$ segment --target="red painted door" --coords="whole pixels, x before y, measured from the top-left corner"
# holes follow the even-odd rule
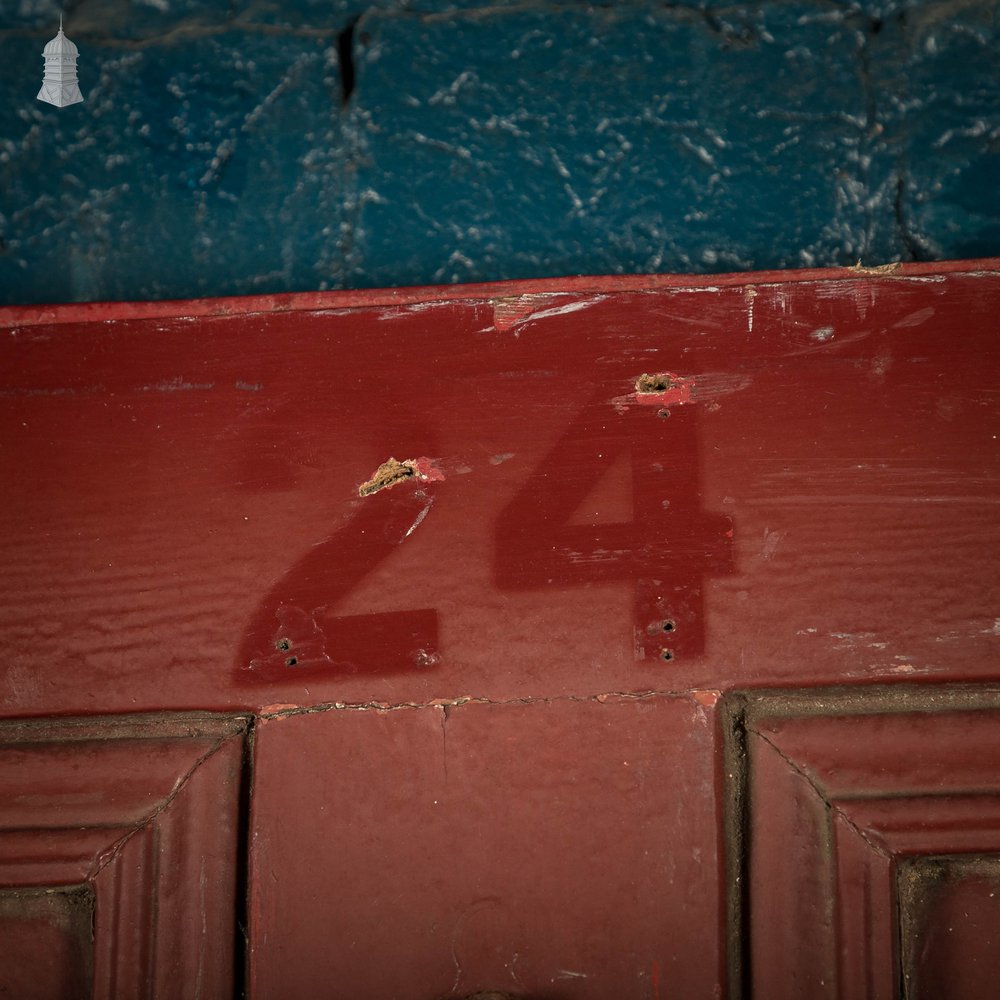
[[[0,712],[0,986],[12,996],[448,998],[490,991],[521,998],[992,997],[1000,952],[1000,679],[998,332],[1000,264],[981,263],[703,278],[618,278],[182,303],[98,305],[0,311],[3,503]]]

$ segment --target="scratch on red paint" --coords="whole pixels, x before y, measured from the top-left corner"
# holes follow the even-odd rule
[[[660,967],[658,961],[654,960],[652,961],[651,980],[653,991],[653,1000],[661,1000],[660,987]]]

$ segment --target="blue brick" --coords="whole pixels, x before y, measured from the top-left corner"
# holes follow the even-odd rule
[[[602,271],[711,270],[851,263],[859,257],[889,257],[896,246],[892,199],[871,195],[865,158],[868,100],[859,66],[863,37],[851,16],[822,5],[788,5],[706,18],[694,10],[626,7],[501,10],[443,19],[402,14],[373,14],[362,21],[356,102],[351,119],[362,151],[355,283],[450,281]]]
[[[962,258],[1000,254],[1000,13],[995,2],[983,0],[966,4],[939,3],[908,10],[887,20],[873,47],[873,82],[879,97],[879,111],[886,147],[896,159],[899,179],[899,208],[910,253],[923,259]]]
[[[5,93],[0,122],[0,302],[157,297],[647,270],[710,271],[1000,253],[998,44],[995,0],[861,0],[840,4],[809,0],[739,5],[713,0],[666,5],[648,0],[587,5],[571,0],[477,2],[473,0],[257,0],[245,5],[187,0],[76,4],[66,27],[81,49],[80,76],[87,103],[59,111],[37,102],[42,46],[54,31],[60,5],[52,0],[0,0],[0,57]],[[353,40],[356,88],[345,110],[337,47]]]
[[[4,301],[162,297],[246,293],[292,287],[317,288],[343,284],[343,149],[338,112],[340,89],[336,51],[324,37],[284,37],[226,32],[137,48],[90,45],[81,56],[80,77],[86,103],[59,110],[33,100],[40,78],[37,51],[3,43],[26,92],[0,110],[0,230],[7,246],[0,258],[0,295]]]

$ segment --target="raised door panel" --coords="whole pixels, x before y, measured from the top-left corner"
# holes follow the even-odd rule
[[[1000,690],[988,687],[952,688],[900,685],[893,688],[791,693],[734,694],[726,698],[729,848],[730,996],[777,998],[824,997],[840,1000],[913,1000],[926,997],[986,1000],[996,995],[993,942],[1000,933],[1000,896],[994,895],[1000,846]]]
[[[189,714],[0,722],[0,983],[15,997],[171,998],[180,997],[229,998],[243,974],[236,933],[241,791],[247,718]]]

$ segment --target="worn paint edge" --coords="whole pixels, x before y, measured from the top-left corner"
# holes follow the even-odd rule
[[[152,733],[159,739],[215,738],[223,740],[246,733],[254,715],[246,709],[233,712],[206,712],[166,709],[161,712],[122,713],[85,716],[61,716],[48,714],[20,717],[7,717],[0,719],[0,746],[29,744],[37,742],[49,743],[127,739],[144,738],[141,734]]]
[[[1000,258],[990,258],[929,263],[903,263],[891,273],[845,267],[737,272],[725,274],[676,274],[573,276],[453,285],[438,285],[391,288],[148,301],[104,301],[79,303],[0,306],[0,328],[69,323],[126,321],[130,320],[240,316],[267,313],[352,310],[515,297],[522,296],[582,295],[714,289],[743,286],[835,281],[845,279],[894,282],[926,279],[955,273],[972,277],[988,277],[1000,271]]]

